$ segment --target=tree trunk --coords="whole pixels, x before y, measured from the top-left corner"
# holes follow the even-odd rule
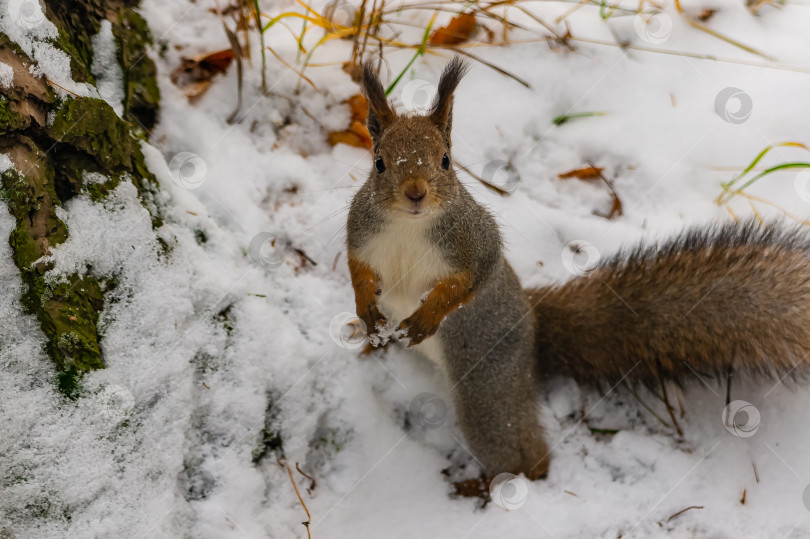
[[[97,324],[104,302],[104,291],[116,283],[76,273],[56,282],[44,278],[51,264],[40,259],[68,238],[69,230],[56,214],[70,198],[81,193],[98,200],[106,196],[124,176],[134,183],[153,219],[153,226],[160,226],[160,216],[151,201],[158,186],[145,165],[139,144],[155,121],[160,100],[153,61],[146,54],[152,40],[145,22],[134,10],[136,2],[124,0],[47,0],[46,18],[56,25],[58,36],[49,39],[50,44],[69,55],[72,81],[91,85],[103,97],[110,87],[100,87],[94,73],[94,38],[109,21],[115,44],[117,62],[122,73],[120,117],[105,99],[79,96],[43,75],[32,75],[30,68],[38,64],[6,34],[0,33],[0,62],[14,70],[11,84],[0,83],[0,155],[0,190],[0,195],[17,222],[9,240],[16,265],[27,288],[21,299],[25,308],[36,316],[47,340],[47,351],[58,367],[57,385],[65,394],[73,396],[80,373],[103,367]],[[10,22],[29,32],[43,22],[33,0],[15,4],[20,13],[10,13]],[[108,180],[103,183],[86,182],[87,173],[102,173]]]

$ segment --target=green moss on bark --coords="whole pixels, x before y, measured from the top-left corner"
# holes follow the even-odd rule
[[[19,106],[17,102],[9,100],[0,95],[0,135],[15,131],[23,130],[30,125],[30,117],[21,115],[19,110]]]
[[[50,138],[84,152],[93,157],[104,169],[131,169],[131,156],[137,143],[129,133],[129,126],[119,118],[108,104],[102,100],[89,98],[67,98],[56,110],[50,125],[46,126],[45,131]]]
[[[3,150],[8,152],[20,171],[11,168],[1,175],[2,187],[0,193],[16,219],[16,225],[9,239],[15,261],[26,287],[21,299],[26,310],[37,315],[41,328],[47,339],[46,350],[62,372],[57,384],[64,389],[75,385],[75,376],[80,372],[103,367],[97,332],[98,314],[103,307],[104,301],[98,281],[92,277],[72,275],[62,282],[49,283],[44,276],[50,266],[39,260],[50,252],[50,248],[65,241],[68,234],[67,226],[56,216],[56,208],[60,203],[54,187],[53,169],[48,156],[39,150],[32,140],[22,136],[17,136],[4,141]]]
[[[34,63],[5,35],[0,34],[0,60],[15,68],[15,86],[0,89],[0,152],[7,154],[15,167],[0,174],[0,195],[15,218],[16,225],[9,238],[14,260],[25,286],[21,301],[26,310],[36,315],[46,339],[46,351],[58,366],[57,385],[67,396],[75,395],[82,372],[103,367],[98,331],[99,314],[104,307],[105,283],[92,276],[76,274],[50,277],[47,272],[52,266],[40,260],[67,239],[69,231],[55,211],[63,202],[81,192],[100,202],[125,176],[137,186],[143,204],[153,213],[153,226],[160,226],[160,219],[152,201],[158,184],[146,166],[140,144],[145,132],[154,122],[159,102],[154,63],[145,55],[151,40],[146,22],[133,10],[137,2],[130,0],[78,0],[74,2],[46,0],[48,17],[60,31],[53,44],[70,55],[73,77],[76,81],[94,83],[90,67],[93,55],[92,40],[105,18],[112,23],[125,80],[125,119],[119,118],[107,103],[98,99],[69,97],[57,102],[53,90],[42,76],[31,75],[28,68]],[[86,181],[88,172],[103,174],[108,181]]]
[[[92,39],[98,32],[103,19],[109,20],[112,25],[118,51],[118,58],[124,77],[124,116],[134,124],[150,130],[156,121],[160,95],[156,79],[156,67],[147,52],[153,41],[146,21],[135,10],[138,0],[86,0],[66,2],[62,0],[46,0],[48,16],[60,30],[58,46],[71,55],[71,68],[76,81],[95,83],[89,68],[92,62]]]
[[[51,356],[60,358],[62,370],[76,369],[80,371],[102,368],[101,353],[98,341],[97,326],[99,314],[104,305],[104,299],[98,281],[92,277],[73,275],[67,281],[47,286],[42,307],[45,314],[42,324],[43,330],[49,337],[49,352]]]
[[[139,136],[132,131],[131,125],[118,117],[110,106],[102,100],[89,98],[66,98],[54,111],[52,123],[43,129],[55,144],[52,151],[57,180],[57,187],[65,190],[59,193],[66,199],[80,191],[85,192],[95,201],[100,201],[119,184],[121,178],[126,177],[135,185],[144,204],[152,215],[152,227],[157,228],[162,226],[163,220],[157,207],[151,203],[157,192],[157,180],[146,165]],[[86,183],[83,178],[86,172],[97,172],[111,179],[101,184]]]
[[[90,71],[89,67],[92,61],[89,37],[82,32],[76,32],[75,28],[82,28],[79,26],[73,26],[69,32],[66,27],[60,26],[58,29],[57,47],[67,53],[70,58],[71,76],[74,81],[95,84],[95,80]],[[87,38],[87,45],[76,38]]]
[[[152,44],[152,38],[146,21],[132,9],[122,9],[116,12],[116,19],[113,23],[119,54],[119,60],[124,76],[124,99],[123,104],[125,112],[145,128],[150,129],[155,123],[159,106],[160,94],[156,76],[156,68],[154,62],[146,55],[146,51]]]

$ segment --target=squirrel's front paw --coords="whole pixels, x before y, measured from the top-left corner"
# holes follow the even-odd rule
[[[417,314],[415,314],[410,317],[402,321],[395,334],[398,339],[408,339],[407,347],[410,347],[418,344],[427,338],[435,334],[438,329],[438,325],[430,324],[422,317]]]
[[[373,304],[368,306],[366,310],[361,313],[360,317],[366,326],[366,332],[370,343],[375,347],[382,345],[384,345],[387,338],[384,339],[380,334],[382,329],[385,328],[387,324],[387,320],[380,310],[377,304]]]

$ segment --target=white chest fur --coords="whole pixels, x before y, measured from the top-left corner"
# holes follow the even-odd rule
[[[382,231],[376,235],[359,250],[358,257],[369,265],[381,280],[382,293],[379,300],[381,308],[390,321],[396,324],[411,315],[420,305],[420,301],[433,287],[438,280],[449,274],[452,270],[435,244],[429,240],[428,234],[434,219],[429,216],[417,219],[402,217],[392,219]],[[424,341],[418,348],[432,360],[441,363],[439,342],[435,336]]]

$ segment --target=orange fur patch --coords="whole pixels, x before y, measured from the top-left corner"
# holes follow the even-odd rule
[[[377,303],[377,291],[379,288],[377,281],[377,277],[371,267],[349,253],[348,262],[351,279],[355,294],[356,307],[358,315],[362,317],[366,313]]]
[[[462,305],[468,302],[474,297],[473,282],[473,277],[470,271],[460,271],[441,279],[435,286],[423,303],[409,318],[402,322],[401,328],[409,328],[408,335],[413,345],[432,335],[438,330],[439,325],[444,318]]]

